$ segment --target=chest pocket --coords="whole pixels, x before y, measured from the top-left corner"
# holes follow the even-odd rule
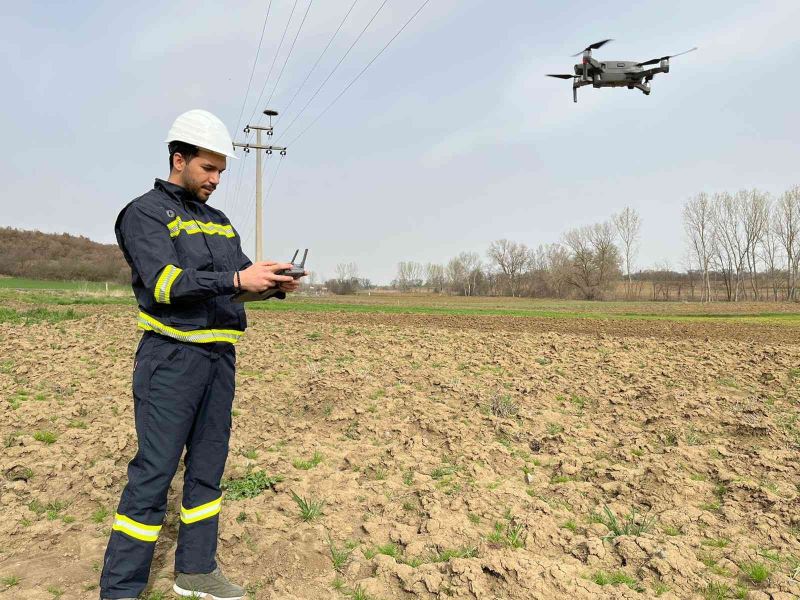
[[[226,238],[233,235],[232,226],[197,217],[177,215],[167,226],[183,268],[193,268],[201,270],[220,270],[216,268],[214,238]]]
[[[207,242],[211,250],[213,262],[216,270],[223,271],[237,270],[238,266],[236,263],[236,251],[237,245],[235,237],[230,237],[219,235],[207,236]]]

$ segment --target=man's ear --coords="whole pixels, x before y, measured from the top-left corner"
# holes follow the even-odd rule
[[[179,152],[175,152],[173,156],[172,170],[174,170],[177,172],[181,172],[184,170],[186,163],[183,156]]]

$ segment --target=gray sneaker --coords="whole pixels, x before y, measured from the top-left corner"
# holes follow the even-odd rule
[[[177,573],[173,590],[181,596],[198,598],[210,600],[240,600],[244,597],[245,589],[230,582],[218,567],[209,574],[195,574]]]

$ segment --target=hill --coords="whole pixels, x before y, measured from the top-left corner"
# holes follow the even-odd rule
[[[8,228],[0,228],[0,275],[44,279],[102,281],[130,283],[130,269],[117,245],[97,243],[85,237],[66,234],[52,234]]]

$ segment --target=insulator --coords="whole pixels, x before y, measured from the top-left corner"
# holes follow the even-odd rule
[[[266,149],[266,154],[270,155],[272,154],[272,150],[270,149]]]
[[[282,156],[286,156],[286,152],[287,153],[285,149],[280,152],[281,157]]]

